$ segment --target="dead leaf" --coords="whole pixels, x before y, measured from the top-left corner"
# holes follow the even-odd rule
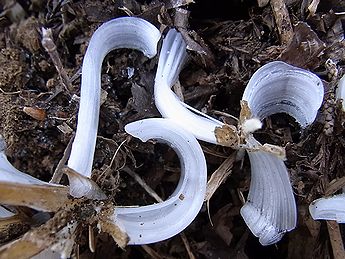
[[[241,108],[240,112],[240,116],[239,120],[240,124],[243,124],[245,120],[247,120],[251,118],[252,118],[252,113],[250,109],[247,101],[245,100],[241,100],[240,103]]]
[[[218,143],[221,145],[230,147],[237,148],[240,142],[239,134],[236,127],[232,125],[225,124],[221,127],[216,127],[215,130],[215,134],[217,142]]]
[[[215,231],[222,239],[225,243],[229,246],[233,238],[233,235],[231,231],[233,228],[233,224],[232,222],[234,214],[238,214],[238,208],[235,208],[232,204],[228,204],[223,207],[217,211],[217,212],[212,218],[213,222],[215,223],[214,225]]]
[[[293,37],[288,46],[283,52],[280,56],[280,60],[284,61],[288,63],[302,68],[311,69],[318,67],[320,64],[320,60],[319,56],[325,48],[325,42],[321,41],[315,32],[311,28],[309,25],[303,22],[299,22],[294,28],[294,33]]]
[[[145,114],[145,118],[151,114],[155,114],[155,108],[153,104],[153,102],[152,95],[142,86],[134,82],[132,85],[131,90],[133,98],[133,106],[136,111],[140,114]]]

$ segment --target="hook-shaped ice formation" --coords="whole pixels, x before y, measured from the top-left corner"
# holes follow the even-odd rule
[[[154,118],[133,122],[126,125],[125,130],[130,134],[138,138],[143,141],[154,139],[162,143],[166,143],[175,150],[180,160],[181,168],[181,173],[180,180],[174,192],[168,199],[163,202],[151,205],[134,208],[117,208],[112,216],[112,220],[126,232],[129,237],[129,244],[144,244],[151,243],[163,240],[173,236],[180,232],[191,223],[198,213],[203,203],[206,190],[206,181],[207,173],[206,164],[202,149],[193,135],[183,129],[171,119]]]
[[[112,50],[122,48],[129,48],[142,51],[144,55],[150,58],[156,55],[157,44],[161,36],[159,30],[152,24],[140,18],[130,17],[122,17],[110,21],[103,24],[96,30],[91,39],[83,61],[81,85],[81,92],[76,135],[73,143],[70,157],[68,161],[68,166],[77,172],[87,177],[91,177],[91,172],[95,148],[99,117],[101,81],[101,69],[103,60],[108,53]]]
[[[294,228],[296,224],[296,207],[289,179],[287,170],[282,159],[257,147],[262,145],[252,137],[251,132],[246,132],[245,137],[246,146],[251,161],[252,179],[247,202],[241,210],[242,216],[253,233],[260,238],[260,242],[265,246],[279,241],[285,232]],[[246,121],[255,120],[254,130],[261,126],[255,118],[262,119],[272,114],[282,112],[293,116],[303,128],[313,122],[322,103],[324,90],[321,80],[315,75],[308,71],[291,66],[283,62],[277,61],[268,64],[257,70],[250,80],[246,88],[242,99],[248,103],[251,117],[241,122],[240,128],[244,128]],[[171,118],[199,139],[212,143],[219,144],[217,140],[229,140],[236,140],[237,129],[232,126],[228,126],[208,116],[194,110],[179,100],[171,89],[177,78],[186,57],[186,46],[181,35],[176,30],[170,30],[164,40],[155,81],[155,103],[163,117]],[[222,134],[219,139],[216,138],[216,128]],[[220,131],[229,129],[224,134]]]

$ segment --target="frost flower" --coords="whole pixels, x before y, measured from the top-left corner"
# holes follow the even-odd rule
[[[279,61],[272,62],[259,69],[251,78],[245,90],[241,103],[242,109],[238,127],[227,125],[198,111],[179,100],[171,89],[177,80],[178,76],[187,56],[185,43],[182,37],[176,30],[172,29],[168,33],[163,43],[156,76],[154,93],[156,105],[162,116],[173,120],[200,140],[231,147],[237,149],[243,148],[247,150],[251,164],[251,183],[247,201],[241,210],[241,214],[250,229],[263,245],[268,245],[278,242],[286,232],[296,228],[296,206],[286,167],[283,161],[285,157],[285,149],[272,145],[266,144],[262,145],[253,137],[252,133],[261,127],[261,120],[272,114],[284,112],[295,118],[302,128],[312,123],[322,102],[324,92],[321,80],[315,75],[305,70],[294,67]]]

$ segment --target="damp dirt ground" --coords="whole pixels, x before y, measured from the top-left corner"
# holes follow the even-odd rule
[[[251,233],[239,213],[250,184],[250,167],[248,156],[234,163],[230,174],[211,199],[208,206],[204,205],[195,220],[183,233],[164,241],[146,246],[129,246],[124,250],[118,248],[110,236],[103,234],[96,236],[96,250],[93,254],[88,248],[86,231],[81,231],[77,241],[80,258],[307,258],[337,258],[337,250],[331,228],[324,222],[312,220],[307,207],[314,199],[338,193],[345,184],[344,176],[345,158],[344,115],[334,95],[337,83],[344,73],[345,63],[345,43],[344,39],[345,17],[345,3],[340,0],[325,1],[297,0],[284,0],[291,28],[276,20],[279,13],[269,1],[240,0],[230,1],[217,0],[211,1],[137,1],[133,0],[113,1],[55,1],[12,1],[2,0],[0,7],[0,131],[7,144],[6,154],[16,168],[43,180],[49,181],[75,132],[82,60],[93,32],[104,22],[117,17],[130,15],[144,18],[157,26],[164,33],[171,27],[177,27],[183,35],[189,47],[189,60],[180,74],[178,90],[187,104],[231,125],[237,122],[228,115],[239,117],[241,96],[250,78],[257,69],[270,61],[279,60],[310,70],[322,79],[325,90],[325,99],[314,123],[302,130],[294,120],[286,114],[273,115],[264,120],[264,127],[255,134],[260,141],[285,147],[287,156],[286,162],[298,209],[298,223],[296,229],[288,233],[277,244],[263,247]],[[148,59],[138,52],[129,50],[116,50],[107,55],[103,63],[102,74],[103,102],[101,108],[96,150],[93,165],[93,179],[108,196],[110,201],[118,205],[144,205],[156,202],[128,172],[133,171],[165,200],[175,190],[180,174],[179,160],[173,150],[167,146],[153,142],[143,143],[127,135],[123,129],[127,123],[145,118],[160,117],[153,100],[153,87],[158,58]],[[71,89],[64,88],[51,58],[42,46],[41,27],[51,28],[58,53],[71,84]],[[209,177],[235,150],[201,142],[206,158]],[[18,237],[34,226],[28,226],[8,235],[7,241]],[[63,177],[61,183],[68,184],[67,178]],[[340,225],[340,236],[345,229]]]

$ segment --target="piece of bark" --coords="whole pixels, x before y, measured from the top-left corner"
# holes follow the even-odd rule
[[[268,4],[270,0],[257,0],[258,5],[259,7],[263,7],[267,5]]]
[[[288,44],[292,38],[293,34],[293,30],[288,11],[284,0],[271,0],[270,3],[273,12],[280,37],[281,44],[284,45]]]

